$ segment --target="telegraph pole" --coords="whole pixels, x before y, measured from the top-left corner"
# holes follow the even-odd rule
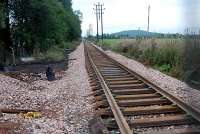
[[[104,36],[103,38],[104,33],[103,28],[103,14],[104,14],[103,10],[105,10],[105,8],[103,9],[104,4],[102,5],[101,6],[101,28],[102,36],[101,34],[102,38],[102,47],[103,45],[103,40]]]
[[[98,30],[99,24],[98,25],[99,21],[99,2],[98,5],[94,4],[95,8],[94,8],[96,16],[97,30],[96,39],[97,37],[97,43],[99,40],[99,28]]]
[[[150,23],[149,25],[150,21],[150,4],[148,7],[148,25],[147,30],[149,33]]]
[[[94,8],[96,16],[97,28],[97,43],[99,40],[99,23],[101,23],[101,30],[102,34],[101,32],[102,46],[103,44],[103,14],[105,13],[102,11],[106,9],[102,7],[105,5],[103,4],[97,3],[99,4],[94,4],[95,6],[95,10]]]

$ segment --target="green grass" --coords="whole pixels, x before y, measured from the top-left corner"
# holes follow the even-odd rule
[[[166,38],[162,39],[105,39],[104,41],[104,45],[108,45],[113,47],[117,47],[119,45],[125,46],[126,45],[135,45],[137,44],[141,50],[145,50],[146,49],[151,48],[152,44],[156,44],[158,48],[165,48],[169,46],[170,45],[177,45],[175,46],[179,49],[182,49],[183,48],[183,44],[185,44],[185,40],[183,39],[177,39]]]
[[[104,39],[103,44],[103,48],[106,49],[112,49],[112,48],[114,45],[119,43],[120,41],[120,39]],[[100,42],[99,41],[99,43],[100,43]]]
[[[49,61],[58,61],[64,59],[64,50],[63,49],[56,46],[55,46],[51,48],[44,54],[45,59]]]
[[[127,57],[132,58],[141,62],[146,65],[150,66],[162,72],[175,77],[180,78],[182,77],[182,70],[180,61],[182,60],[181,53],[183,52],[184,44],[184,40],[182,39],[115,39],[107,40],[109,39],[105,40],[104,47],[106,48],[122,54],[126,56]]]
[[[119,43],[117,42],[121,41],[121,39],[104,39],[104,43],[111,44],[111,45],[114,44]]]
[[[200,39],[198,38],[193,38],[187,37],[189,38],[180,38],[176,39],[166,38],[160,39],[162,38],[140,39],[107,39],[104,41],[103,48],[105,49],[109,49],[116,52],[121,54],[127,57],[132,58],[139,61],[145,65],[150,66],[166,74],[185,81],[189,84],[198,88],[200,87]]]
[[[65,58],[64,54],[64,50],[67,49],[75,50],[76,48],[80,43],[80,41],[74,41],[72,42],[65,42],[61,45],[63,46],[54,46],[49,49],[44,55],[45,59],[49,61],[56,61],[63,60]]]

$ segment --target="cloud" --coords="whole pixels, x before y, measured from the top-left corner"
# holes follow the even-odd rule
[[[104,22],[105,32],[109,33],[119,31],[121,30],[136,29],[140,28],[146,30],[147,26],[147,11],[149,3],[151,5],[150,26],[150,31],[165,32],[183,32],[187,27],[198,26],[200,25],[200,0],[73,0],[73,9],[80,9],[83,13],[83,18],[84,16],[82,27],[84,34],[88,28],[89,24],[93,24],[94,33],[96,30],[96,20],[95,15],[93,9],[93,4],[99,2],[104,3],[106,9],[104,16]]]

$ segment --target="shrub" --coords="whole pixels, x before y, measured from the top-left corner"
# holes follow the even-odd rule
[[[126,56],[129,57],[134,57],[135,59],[140,61],[146,65],[149,65],[154,67],[157,69],[174,77],[182,79],[195,79],[199,78],[199,82],[200,80],[200,76],[198,77],[197,78],[197,74],[200,74],[200,73],[193,73],[200,69],[200,40],[198,39],[185,39],[187,40],[181,39],[156,39],[152,38],[154,39],[124,39],[118,42],[119,43],[112,44],[110,45],[112,50],[121,53]]]
[[[182,79],[184,74],[183,67],[182,69],[182,64],[178,64],[174,66],[173,65],[169,73],[170,75],[176,78]]]
[[[64,59],[64,53],[63,49],[60,48],[56,46],[55,46],[51,48],[45,53],[45,59],[49,60],[58,61]]]
[[[160,65],[155,65],[155,69],[156,68],[162,72],[167,73],[169,73],[171,68],[172,67],[168,64],[164,64],[162,65],[158,66]]]
[[[102,49],[104,50],[108,50],[112,49],[111,45],[113,45],[105,41],[103,43]]]
[[[200,40],[198,39],[186,39],[186,43],[183,55],[184,57],[184,69],[187,70],[195,69],[199,67],[200,67]]]
[[[194,81],[199,81],[200,83],[200,73],[196,73],[199,72],[200,68],[200,40],[197,38],[187,38],[185,41],[186,43],[183,54],[184,59],[183,62],[184,60],[183,69],[185,73],[184,77],[184,81],[185,80],[189,82]]]
[[[144,50],[143,51],[141,58],[141,61],[150,65],[156,64],[155,60],[155,56],[158,55],[158,51],[157,44],[153,41],[155,40],[151,40],[151,47],[148,48]]]

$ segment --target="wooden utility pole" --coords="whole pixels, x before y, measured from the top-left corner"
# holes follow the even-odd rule
[[[94,8],[96,16],[97,30],[96,39],[97,37],[97,43],[99,40],[99,28],[98,30],[99,24],[98,25],[99,21],[99,13],[100,15],[99,8],[99,2],[98,5],[94,4],[95,8]]]
[[[102,40],[102,46],[103,44],[103,37],[104,39],[103,35],[104,36],[103,23],[103,14],[105,13],[102,11],[106,9],[102,7],[105,5],[103,3],[101,6],[101,28],[102,36],[101,34]]]
[[[149,33],[150,25],[150,4],[148,7],[148,25],[147,30]]]
[[[97,27],[97,43],[99,40],[99,21],[101,24],[101,33],[102,45],[103,43],[103,14],[105,13],[102,11],[106,9],[102,7],[105,5],[103,4],[97,3],[99,4],[94,4],[95,6],[94,10],[95,10],[96,17]]]

